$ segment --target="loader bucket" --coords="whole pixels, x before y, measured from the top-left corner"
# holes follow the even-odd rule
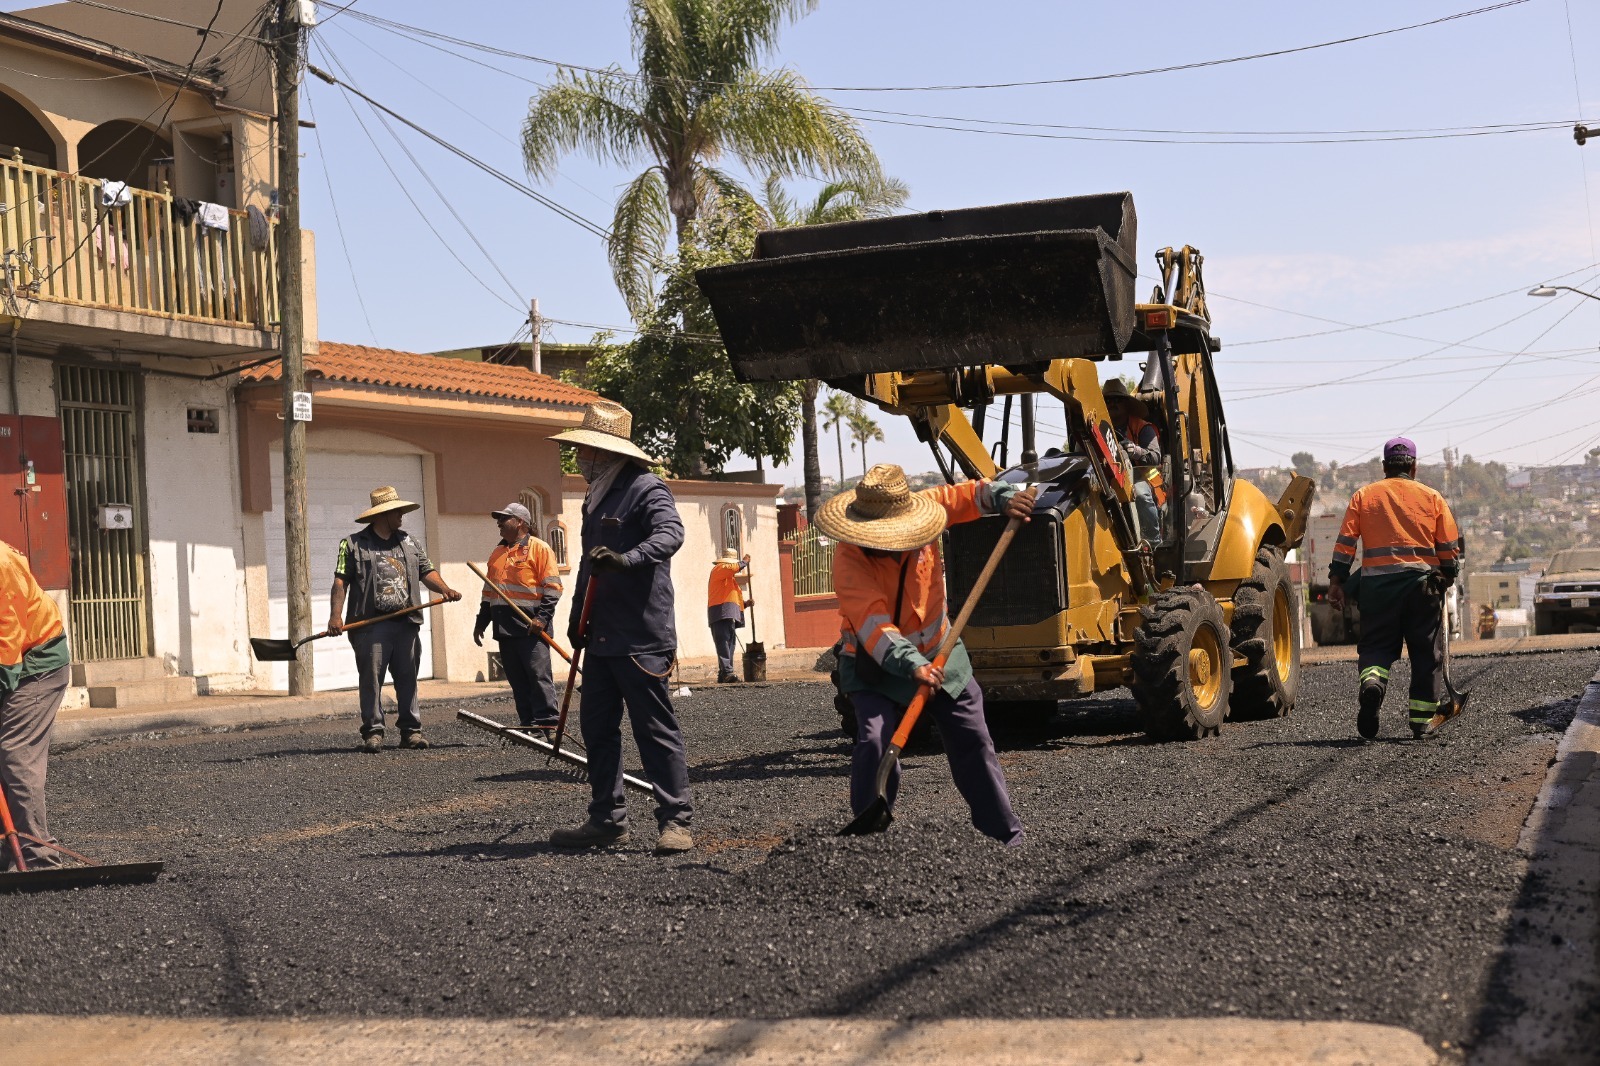
[[[697,280],[710,301],[737,376],[746,382],[833,377],[985,364],[1021,365],[1057,358],[1123,352],[1134,329],[1136,222],[1131,193],[1121,192],[761,232],[753,260],[697,271]]]

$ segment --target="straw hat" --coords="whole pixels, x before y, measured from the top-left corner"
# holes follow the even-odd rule
[[[401,500],[395,488],[391,486],[384,486],[372,491],[370,495],[371,506],[365,511],[355,517],[358,522],[369,522],[379,515],[388,512],[406,513],[418,509],[420,505],[412,502]]]
[[[1127,402],[1133,414],[1141,418],[1146,416],[1148,409],[1144,401],[1129,392],[1124,382],[1119,378],[1111,378],[1102,387],[1103,398],[1107,401],[1118,398]]]
[[[725,549],[718,561],[720,564],[737,565],[742,561],[736,549],[730,548]]]
[[[635,459],[646,464],[654,465],[656,461],[631,442],[632,414],[622,405],[605,399],[590,404],[586,410],[580,428],[557,433],[550,439],[563,443],[584,445]]]
[[[922,547],[935,539],[948,524],[945,509],[931,499],[911,492],[902,467],[892,464],[878,464],[866,473],[855,489],[838,494],[827,501],[817,512],[814,524],[827,536],[835,540],[884,551],[906,551]]]

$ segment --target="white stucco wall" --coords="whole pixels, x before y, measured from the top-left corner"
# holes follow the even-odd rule
[[[145,375],[142,427],[149,551],[148,566],[153,651],[169,673],[200,677],[202,691],[233,691],[253,687],[245,574],[244,534],[240,516],[234,412],[226,384]],[[187,413],[190,406],[217,410],[219,431],[213,434],[187,432]]]

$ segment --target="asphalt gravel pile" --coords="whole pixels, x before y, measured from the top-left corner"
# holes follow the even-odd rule
[[[1352,666],[1307,667],[1298,709],[1285,720],[1227,725],[1220,737],[1192,744],[1146,742],[1125,691],[1065,705],[1050,722],[995,727],[1015,804],[1028,830],[1024,847],[1006,850],[975,833],[936,747],[910,753],[895,825],[884,835],[846,839],[848,751],[824,685],[709,687],[676,701],[688,735],[699,847],[682,857],[656,858],[649,801],[633,795],[633,841],[611,851],[573,855],[550,850],[548,832],[581,820],[588,790],[542,757],[455,722],[450,707],[425,711],[432,750],[358,754],[353,721],[324,721],[216,735],[128,738],[57,754],[51,766],[52,825],[66,844],[110,860],[166,858],[169,872],[157,885],[0,897],[0,995],[9,1010],[66,1013],[509,1016],[1230,1016],[1371,1021],[1412,1027],[1437,1045],[1470,1043],[1486,1012],[1494,963],[1523,883],[1514,840],[1594,664],[1593,652],[1512,656],[1460,664],[1475,691],[1468,715],[1428,742],[1405,740],[1404,665],[1397,669],[1379,741],[1355,738]],[[471,709],[510,720],[506,701],[481,701]]]

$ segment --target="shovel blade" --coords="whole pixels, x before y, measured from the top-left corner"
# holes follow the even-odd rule
[[[889,809],[887,797],[879,796],[859,815],[839,831],[838,835],[845,836],[866,835],[884,831],[893,820],[893,816]]]
[[[1431,735],[1440,729],[1444,724],[1463,713],[1471,692],[1457,692],[1451,691],[1448,703],[1441,704],[1440,709],[1429,722],[1425,730],[1425,735]]]
[[[257,661],[266,662],[292,661],[297,658],[297,647],[287,639],[263,638],[250,638],[251,651]]]

